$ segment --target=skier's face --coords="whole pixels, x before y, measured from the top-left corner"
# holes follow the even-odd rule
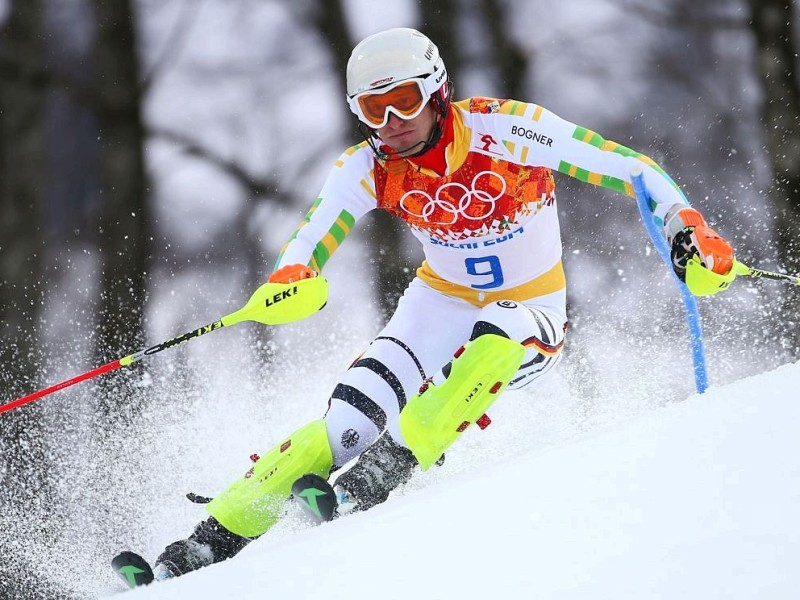
[[[419,115],[411,119],[403,119],[390,112],[387,124],[376,131],[382,141],[401,156],[419,151],[420,146],[429,140],[436,120],[436,112],[429,102]]]

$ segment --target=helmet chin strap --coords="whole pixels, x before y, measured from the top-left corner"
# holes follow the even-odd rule
[[[381,148],[381,141],[375,130],[358,121],[359,130],[371,147],[377,158],[382,161],[401,160],[416,157],[426,153],[434,147],[442,137],[445,119],[441,115],[437,115],[436,121],[433,126],[429,137],[427,141],[421,141],[404,151],[387,152]],[[417,150],[409,154],[413,148],[420,145],[422,146]]]

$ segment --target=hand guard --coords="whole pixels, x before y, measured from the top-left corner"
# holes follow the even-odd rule
[[[317,277],[319,274],[308,266],[300,264],[293,264],[284,266],[271,274],[268,279],[268,283],[282,283],[286,284],[295,282],[310,278]]]
[[[671,256],[673,268],[678,276],[685,281],[685,276],[687,264],[690,258],[695,257],[703,267],[720,275],[727,275],[733,266],[733,249],[721,236],[707,225],[703,217],[697,210],[684,206],[677,206],[669,212],[665,221],[665,227],[668,239],[671,244]]]

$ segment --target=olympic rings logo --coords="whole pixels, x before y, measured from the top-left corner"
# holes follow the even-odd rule
[[[456,223],[459,217],[474,221],[481,221],[492,214],[496,204],[505,194],[507,187],[507,183],[503,177],[491,171],[482,171],[473,177],[470,190],[466,185],[456,182],[448,182],[437,189],[434,197],[422,190],[412,190],[405,193],[401,198],[399,204],[402,209],[411,216],[422,219],[426,222],[436,225],[452,225]],[[481,177],[487,177],[500,183],[500,190],[494,194],[482,189],[478,189],[477,184]],[[443,213],[446,220],[431,221],[431,217],[437,209]],[[423,201],[421,208],[414,209],[406,203],[412,200]],[[473,207],[477,207],[480,214],[470,214],[466,211]],[[460,196],[457,205],[446,198],[455,198],[460,192]]]

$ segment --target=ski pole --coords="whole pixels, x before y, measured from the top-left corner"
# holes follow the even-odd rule
[[[730,286],[737,276],[749,276],[757,278],[764,278],[786,282],[796,285],[800,285],[800,277],[756,269],[750,267],[742,263],[734,257],[732,267],[727,274],[719,274],[705,268],[700,262],[696,256],[692,256],[686,262],[685,284],[694,296],[703,296],[712,295]]]
[[[655,223],[649,204],[649,195],[646,189],[643,174],[643,169],[639,164],[631,168],[632,181],[639,211],[650,238],[661,257],[668,266],[680,290],[685,309],[690,336],[695,382],[695,386],[698,393],[702,393],[708,388],[708,380],[700,315],[696,300],[685,284],[677,276],[672,268],[669,246]]]
[[[307,317],[323,307],[327,298],[327,280],[322,277],[314,277],[290,284],[268,283],[261,285],[242,308],[211,323],[101,366],[69,379],[15,400],[0,405],[0,413],[11,410],[68,387],[103,374],[134,364],[142,359],[224,327],[229,326],[245,321],[252,321],[268,325],[284,324]]]
[[[764,278],[774,280],[781,281],[795,285],[800,285],[800,276],[793,275],[789,275],[768,271],[752,268],[738,261],[733,265],[737,275],[743,275],[758,278]]]

